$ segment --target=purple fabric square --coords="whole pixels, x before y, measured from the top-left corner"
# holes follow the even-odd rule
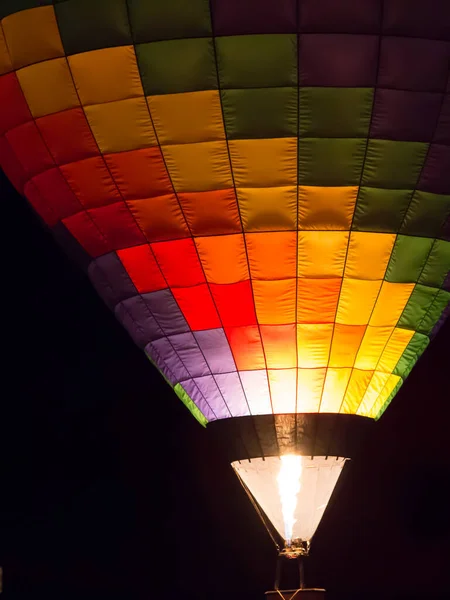
[[[392,35],[405,35],[421,37],[448,39],[450,36],[450,3],[446,0],[409,0],[391,0],[384,2],[383,17],[383,32]]]
[[[218,419],[212,408],[198,386],[198,384],[192,379],[188,379],[183,381],[181,385],[196,405],[210,422]]]
[[[445,42],[432,40],[395,37],[383,37],[381,47],[378,86],[383,87],[408,90],[444,92],[446,86],[448,73],[449,45]]]
[[[212,373],[221,373],[235,371],[236,368],[229,344],[223,329],[210,329],[212,330],[196,331],[194,335],[200,347]]]
[[[166,289],[141,295],[148,304],[155,319],[165,335],[169,335],[191,331],[183,315],[170,290]]]
[[[440,116],[436,132],[433,140],[437,143],[446,144],[450,144],[450,94],[446,94],[444,98],[440,114]]]
[[[174,335],[169,337],[170,341],[189,374],[190,377],[199,377],[212,374],[211,373],[201,351],[192,333],[191,332]]]
[[[300,38],[299,53],[300,84],[304,86],[330,86],[343,87],[347,86],[364,87],[374,87],[376,80],[377,54],[378,48],[378,37],[371,35],[319,34],[304,34]]]
[[[450,194],[450,146],[435,144],[431,144],[421,176],[418,186],[419,190],[440,194]]]
[[[111,252],[93,260],[88,268],[88,275],[93,285],[98,293],[109,307],[112,309],[121,301],[125,299],[136,295],[137,291],[121,262],[115,253]]]
[[[195,382],[203,395],[207,400],[214,413],[218,419],[227,418],[232,416],[228,409],[221,392],[219,389],[214,377],[210,375],[209,376],[194,378]]]
[[[249,407],[242,386],[240,378],[237,372],[233,373],[229,373],[216,375],[216,380],[229,409],[233,417],[250,415]]]
[[[190,377],[190,375],[179,358],[170,341],[166,338],[162,338],[152,342],[146,346],[146,351],[152,358],[160,369],[173,385]]]
[[[118,304],[114,311],[117,318],[127,330],[135,342],[139,347],[144,348],[149,342],[163,337],[163,333],[153,316],[148,306],[140,295],[138,295],[123,301]]]
[[[276,33],[295,33],[297,28],[296,17],[296,0],[211,0],[212,18],[215,35],[253,34]]]
[[[381,4],[379,0],[302,0],[299,5],[299,29],[306,32],[335,33],[371,33],[378,34],[380,29],[381,13]]]
[[[433,328],[430,334],[430,339],[433,339],[437,334],[443,325],[446,320],[450,317],[450,304],[449,302],[444,310],[435,326]]]
[[[441,107],[442,94],[426,92],[416,92],[387,89],[379,89],[376,93],[372,120],[371,137],[392,140],[430,142],[433,136]]]
[[[443,284],[443,289],[450,292],[450,272],[449,272],[446,277]],[[450,309],[450,306],[446,308],[449,309]]]
[[[448,217],[442,228],[442,236],[446,241],[450,241],[450,217]]]

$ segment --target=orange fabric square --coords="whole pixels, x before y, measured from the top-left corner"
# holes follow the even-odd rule
[[[250,281],[244,281],[242,282],[224,285],[211,284],[210,288],[224,328],[225,327],[238,327],[257,324]]]
[[[329,367],[353,367],[359,349],[366,330],[366,326],[356,325],[346,325],[336,324],[333,333],[331,350],[329,362]]]
[[[298,366],[301,368],[314,368],[327,367],[333,330],[333,324],[301,324],[297,326],[297,338]]]
[[[286,280],[274,280],[270,281],[264,280],[254,280],[252,281],[256,313],[260,324],[270,325],[295,323],[296,289],[296,279],[288,279]]]
[[[56,164],[61,165],[100,155],[99,150],[95,140],[91,132],[82,108],[78,108],[65,111],[37,119],[36,123],[46,144],[56,163]],[[60,135],[63,130],[64,135]]]
[[[253,326],[239,327],[228,327],[224,329],[238,370],[241,371],[248,371],[252,370],[265,369],[266,365],[258,325]]]
[[[117,251],[118,256],[130,277],[138,292],[143,293],[165,289],[167,285],[155,259],[153,252],[148,244],[137,246]]]
[[[193,331],[213,329],[221,327],[221,323],[209,289],[207,284],[203,284],[193,287],[172,289],[172,292],[186,320]]]
[[[148,241],[153,242],[185,238],[189,236],[189,232],[176,197],[174,194],[169,194],[150,198],[138,200],[127,200],[127,204],[130,208],[131,212],[139,226],[144,233]]]
[[[112,249],[116,250],[144,243],[145,239],[142,233],[136,224],[125,203],[123,201],[92,209],[88,211],[93,220],[105,235]]]
[[[105,155],[105,160],[118,187],[121,193],[126,200],[139,199],[144,199],[173,193],[173,189],[164,162],[159,146],[131,151]]]
[[[266,233],[249,233],[245,234],[249,262],[252,279],[271,280],[296,278],[296,249],[297,236],[296,232],[268,232]]]
[[[268,368],[276,369],[293,368],[297,367],[296,332],[296,327],[294,323],[291,325],[283,325],[267,326],[261,325],[260,329],[265,356]]]
[[[234,188],[229,189],[201,192],[189,192],[179,193],[178,197],[193,236],[203,236],[217,234],[229,234],[238,233],[242,230]]]
[[[282,369],[278,370],[268,370],[269,387],[273,412],[278,414],[295,413],[296,409],[297,369]]]
[[[111,251],[112,249],[111,244],[99,227],[87,213],[84,211],[62,220],[64,224],[90,256],[96,257]]]
[[[244,239],[242,234],[202,237],[197,237],[195,241],[204,270],[208,281],[215,284],[229,284],[248,280],[249,277]]]
[[[92,208],[104,206],[121,200],[121,197],[105,163],[102,157],[99,156],[64,165],[60,167],[62,173],[66,179],[69,185],[81,203],[86,208]]]
[[[358,187],[329,187],[307,186],[299,186],[298,193],[299,228],[307,230],[349,230],[351,225],[356,200],[358,191]]]
[[[151,245],[155,257],[168,284],[171,288],[176,287],[183,287],[194,286],[205,282],[204,275],[192,237],[179,240],[155,243]]]
[[[345,231],[298,231],[298,276],[309,278],[322,278],[341,277],[343,273],[349,236],[349,232]]]
[[[34,122],[30,121],[21,125],[6,133],[6,138],[12,149],[29,178],[55,166],[54,162],[45,145]]]
[[[297,321],[300,323],[334,323],[341,285],[342,278],[324,279],[310,279],[300,278],[297,282],[298,287],[297,304]]]

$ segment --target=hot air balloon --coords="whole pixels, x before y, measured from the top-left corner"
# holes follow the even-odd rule
[[[445,0],[300,0],[3,0],[0,6],[0,164],[19,192],[25,196],[68,253],[86,269],[95,288],[193,415],[225,442],[230,461],[262,517],[283,542],[279,553],[295,557],[305,554],[346,460],[352,457],[367,430],[379,419],[450,310],[450,4]]]

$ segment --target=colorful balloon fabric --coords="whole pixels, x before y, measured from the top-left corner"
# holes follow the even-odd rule
[[[23,193],[61,243],[87,265],[90,279],[121,322],[201,423],[229,417],[278,413],[347,413],[379,418],[450,309],[450,2],[443,0],[129,0],[2,0],[0,7],[0,164],[19,192]]]

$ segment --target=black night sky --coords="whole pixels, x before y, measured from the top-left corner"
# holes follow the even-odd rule
[[[86,276],[71,264],[22,199],[2,177],[0,184],[2,212],[2,241],[3,355],[1,434],[0,560],[4,570],[5,598],[110,599],[261,600],[273,584],[276,551],[236,478],[208,432],[197,423],[92,290]],[[380,422],[356,460],[346,468],[314,540],[307,568],[307,584],[327,587],[330,599],[433,599],[449,597],[450,525],[450,395],[449,385],[450,325],[448,321]]]

